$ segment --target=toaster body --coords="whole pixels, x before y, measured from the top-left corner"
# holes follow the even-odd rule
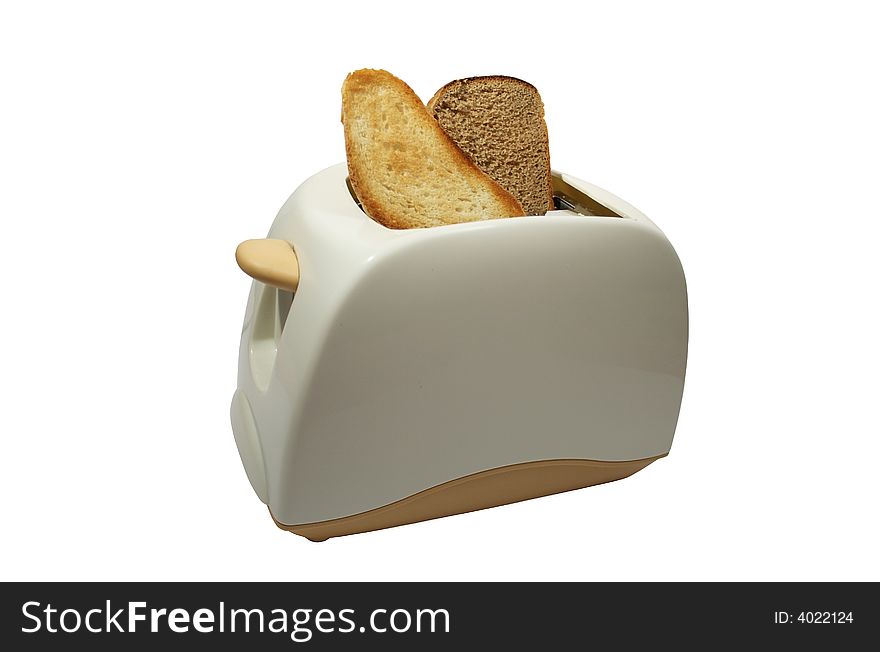
[[[482,221],[422,229],[390,230],[366,217],[348,188],[345,164],[322,171],[302,184],[283,206],[267,237],[290,244],[299,273],[295,290],[253,281],[241,336],[237,389],[232,402],[232,430],[251,484],[279,526],[315,540],[455,514],[621,479],[669,453],[679,412],[686,368],[688,329],[686,285],[679,259],[664,235],[647,217],[619,198],[584,182],[554,171],[560,209],[546,215]]]

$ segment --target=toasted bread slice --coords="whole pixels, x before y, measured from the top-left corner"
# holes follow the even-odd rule
[[[367,214],[388,228],[414,228],[524,215],[524,209],[516,199],[477,167],[444,132],[409,86],[386,71],[365,69],[348,74],[342,89],[342,116],[350,183]]]
[[[542,215],[553,208],[548,136],[544,115],[543,103],[537,90],[530,84],[516,78],[500,76],[470,78],[454,81],[441,88],[429,102],[427,106],[444,130],[481,170],[493,178],[520,202],[528,215]]]

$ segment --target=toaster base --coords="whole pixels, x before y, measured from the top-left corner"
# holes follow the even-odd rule
[[[623,479],[646,467],[664,455],[629,461],[604,461],[567,459],[536,461],[495,468],[459,478],[427,489],[387,505],[350,516],[324,521],[295,525],[282,524],[269,512],[278,527],[317,542],[340,536],[388,528],[493,507]]]

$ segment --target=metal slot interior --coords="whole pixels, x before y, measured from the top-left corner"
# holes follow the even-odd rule
[[[567,211],[581,215],[588,216],[613,217],[621,217],[620,215],[564,181],[560,176],[553,173],[552,177],[554,209],[560,211]],[[353,200],[361,210],[365,212],[362,205],[353,189],[348,177],[346,177],[346,185]]]
[[[351,184],[349,177],[346,177],[346,185],[351,196],[353,200],[361,211],[365,213],[364,209]]]
[[[552,174],[553,198],[556,210],[565,210],[586,216],[621,217],[619,214],[594,199],[580,190],[564,181],[559,175]]]

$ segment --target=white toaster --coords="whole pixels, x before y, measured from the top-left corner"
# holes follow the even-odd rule
[[[663,233],[643,214],[611,193],[562,173],[553,172],[556,209],[543,216],[498,219],[411,230],[388,230],[363,213],[347,182],[345,164],[323,170],[303,183],[282,207],[266,239],[243,242],[235,253],[241,268],[253,277],[241,338],[237,388],[230,409],[235,440],[251,485],[279,527],[317,541],[500,505],[625,478],[669,453],[678,417],[685,375],[688,333],[686,283],[678,257]]]

